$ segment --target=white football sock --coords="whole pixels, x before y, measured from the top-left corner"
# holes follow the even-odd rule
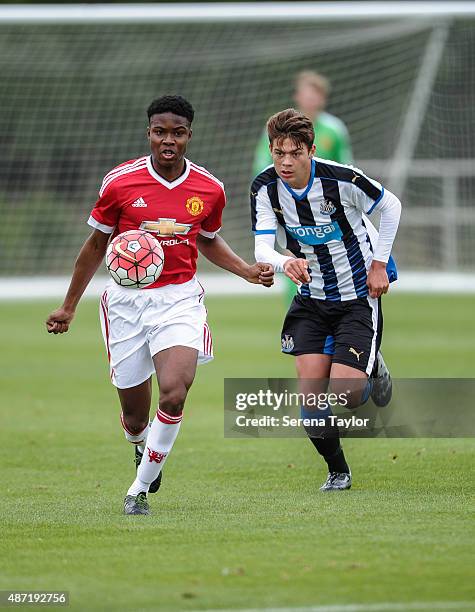
[[[151,427],[152,423],[152,421],[150,421],[148,426],[147,427],[146,436],[142,444],[138,444],[137,447],[140,453],[143,455],[145,449],[147,437]]]
[[[150,485],[158,476],[173,446],[179,431],[182,419],[182,414],[176,416],[172,416],[165,413],[159,408],[156,416],[151,425],[147,439],[143,458],[138,468],[136,478],[129,489],[127,495],[137,495],[141,492],[148,492]]]

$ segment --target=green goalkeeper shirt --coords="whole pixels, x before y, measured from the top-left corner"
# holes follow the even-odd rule
[[[321,158],[330,160],[345,164],[352,163],[352,153],[350,144],[348,131],[344,123],[338,118],[326,112],[321,112],[314,124],[315,134],[316,156]],[[254,160],[253,169],[254,176],[258,174],[266,167],[273,163],[269,148],[269,143],[267,130],[264,130],[257,146]]]

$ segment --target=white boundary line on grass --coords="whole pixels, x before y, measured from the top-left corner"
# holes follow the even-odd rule
[[[452,294],[456,293],[475,294],[475,273],[402,272],[398,281],[389,288],[391,292],[425,293],[432,294],[439,293]],[[5,277],[0,279],[0,301],[11,300],[63,299],[69,283],[69,277]],[[280,274],[276,275],[276,282],[274,287],[270,290],[257,285],[253,285],[234,275],[217,273],[197,274],[200,281],[204,287],[207,295],[250,295],[276,298],[278,293],[284,291],[284,277]],[[86,291],[85,297],[96,297],[100,296],[108,279],[100,276],[93,279]]]
[[[434,610],[446,611],[459,610],[475,610],[475,602],[465,602],[447,601],[445,602],[390,602],[370,604],[354,604],[328,605],[305,607],[265,608],[241,609],[226,609],[206,610],[201,612],[404,612]]]
[[[70,277],[59,276],[57,277],[48,277],[0,278],[0,301],[9,300],[29,301],[37,299],[63,299],[69,285]],[[241,278],[231,274],[197,274],[198,279],[205,289],[206,295],[267,295],[276,297],[276,293],[283,290],[282,278],[276,278],[275,286],[271,291],[261,286],[249,283]],[[92,279],[83,297],[96,298],[102,294],[110,278],[105,276],[99,276]]]

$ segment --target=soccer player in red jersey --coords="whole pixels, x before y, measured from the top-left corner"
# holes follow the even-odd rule
[[[109,240],[124,231],[141,228],[155,235],[160,241],[165,253],[164,268],[158,280],[147,288],[140,290],[122,287],[110,280],[101,299],[101,323],[109,359],[111,380],[118,390],[121,406],[121,421],[126,439],[135,445],[137,474],[125,497],[124,514],[149,514],[147,493],[157,491],[161,481],[161,471],[179,431],[185,399],[194,379],[197,364],[212,360],[212,342],[203,301],[204,292],[195,275],[198,250],[213,263],[253,283],[272,286],[274,272],[269,264],[249,265],[234,253],[218,234],[225,201],[223,184],[204,168],[185,158],[187,145],[192,135],[193,107],[181,96],[164,96],[152,102],[147,111],[149,122],[148,133],[151,155],[123,163],[106,174],[88,223],[94,229],[78,254],[71,282],[62,306],[50,314],[46,322],[47,331],[55,334],[67,332],[80,298],[104,257]],[[155,371],[160,391],[158,411],[149,425],[152,385],[152,375]]]

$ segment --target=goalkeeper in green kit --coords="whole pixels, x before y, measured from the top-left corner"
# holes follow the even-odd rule
[[[297,74],[295,81],[295,86],[293,99],[297,108],[313,122],[315,134],[316,156],[343,164],[349,164],[353,162],[348,130],[345,125],[339,118],[324,111],[330,90],[330,84],[327,78],[313,71],[306,70]],[[256,148],[253,166],[253,176],[257,175],[265,168],[273,163],[269,147],[269,139],[265,128]],[[296,291],[296,285],[286,277],[286,292],[289,303],[293,298]]]
[[[346,164],[353,162],[348,130],[343,122],[338,118],[324,111],[329,93],[330,87],[328,80],[314,71],[303,71],[297,75],[295,83],[294,100],[296,107],[308,117],[314,123],[316,151],[318,157]],[[256,148],[253,169],[254,175],[260,173],[264,168],[273,163],[269,148],[269,141],[266,130],[264,130]]]

